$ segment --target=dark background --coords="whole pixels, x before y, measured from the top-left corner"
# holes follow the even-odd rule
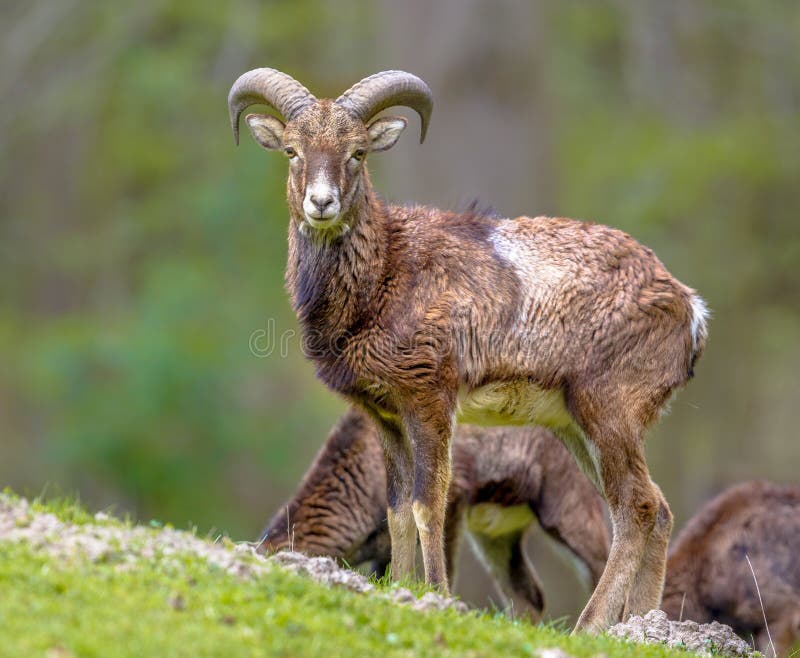
[[[800,403],[800,228],[800,4],[791,2],[672,0],[529,2],[525,0],[298,1],[141,0],[137,3],[33,0],[0,5],[0,484],[29,495],[58,491],[79,497],[89,506],[250,540],[293,489],[343,405],[317,382],[291,331],[297,329],[282,286],[286,247],[285,161],[261,150],[247,137],[234,149],[226,113],[227,90],[239,74],[258,65],[283,69],[321,96],[335,96],[362,77],[389,67],[409,70],[423,77],[434,90],[435,109],[427,142],[418,146],[416,121],[393,152],[371,158],[375,185],[387,198],[456,207],[477,199],[504,214],[556,214],[594,220],[621,228],[653,248],[676,277],[699,290],[713,311],[709,345],[692,381],[647,440],[650,465],[681,525],[705,499],[730,483],[755,477],[797,482],[800,453],[795,414]],[[565,563],[537,540],[533,555],[542,570],[553,615],[574,614],[584,599]],[[258,330],[285,337],[289,351],[258,358],[250,348]],[[461,572],[461,591],[473,601],[484,601],[485,581],[472,561]]]

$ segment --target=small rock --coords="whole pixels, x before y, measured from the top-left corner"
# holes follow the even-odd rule
[[[668,620],[666,613],[660,610],[649,611],[644,617],[631,616],[627,622],[615,625],[607,633],[612,636],[638,642],[667,645],[673,648],[680,648],[706,655],[720,655],[732,657],[749,657],[754,655],[752,648],[743,640],[737,636],[731,628],[717,622],[702,624],[692,621],[677,622]]]
[[[415,603],[417,599],[411,591],[406,588],[401,587],[394,590],[390,596],[390,599],[396,603],[403,604],[410,604]]]
[[[417,604],[413,606],[418,609],[425,610],[437,609],[441,610],[447,607],[446,603],[443,597],[433,592],[428,592],[419,598]]]
[[[374,590],[374,586],[361,574],[341,567],[332,559],[328,557],[309,557],[299,553],[289,551],[287,552],[280,552],[268,559],[296,573],[301,573],[309,576],[318,582],[329,585],[339,586],[357,592],[362,593]]]
[[[244,541],[242,542],[238,542],[234,544],[234,552],[237,553],[250,555],[257,556],[256,548],[256,544],[249,542]]]

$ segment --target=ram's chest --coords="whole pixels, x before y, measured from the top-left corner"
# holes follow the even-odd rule
[[[304,334],[304,348],[308,357],[316,364],[318,377],[331,389],[346,396],[362,398],[379,406],[383,406],[383,401],[388,399],[391,387],[380,367],[382,360],[370,358],[370,354],[391,354],[388,350],[377,349],[369,341],[369,334],[364,333],[353,336],[343,332],[332,337],[322,333],[316,335],[310,331]]]
[[[346,395],[353,393],[356,389],[358,378],[358,373],[347,360],[336,354],[327,354],[320,349],[317,353],[309,353],[310,358],[315,362],[317,377],[331,389],[339,393]],[[305,348],[308,353],[307,342]]]

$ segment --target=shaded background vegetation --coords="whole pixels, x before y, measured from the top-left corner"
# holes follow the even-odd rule
[[[254,331],[290,332],[296,327],[281,284],[286,250],[285,163],[245,139],[237,151],[232,143],[224,102],[231,82],[244,70],[265,64],[290,72],[319,96],[336,95],[363,76],[388,67],[411,70],[430,82],[436,101],[429,138],[421,148],[411,133],[389,154],[372,158],[375,186],[390,198],[458,207],[478,198],[505,214],[558,214],[594,220],[622,228],[653,248],[674,274],[702,292],[713,312],[709,347],[692,382],[649,438],[650,467],[675,510],[678,528],[701,502],[727,484],[754,477],[797,482],[800,452],[794,415],[800,402],[800,129],[800,4],[788,2],[661,0],[528,2],[524,0],[299,1],[141,0],[137,3],[33,0],[0,6],[0,428],[0,484],[34,495],[48,485],[79,494],[86,504],[230,533],[237,538],[254,538],[269,515],[290,494],[343,405],[318,384],[290,333],[288,354],[256,358],[249,347]],[[555,615],[575,612],[583,595],[539,540],[534,545]],[[471,561],[461,575],[462,593],[483,601],[485,584]]]

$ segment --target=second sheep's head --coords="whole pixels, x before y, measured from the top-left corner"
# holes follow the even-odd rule
[[[416,76],[402,71],[386,71],[364,78],[335,100],[317,99],[301,84],[286,74],[270,68],[258,68],[239,77],[232,87],[227,101],[235,140],[238,144],[239,117],[247,107],[257,104],[270,106],[280,114],[281,118],[268,114],[248,114],[245,120],[255,140],[264,148],[284,152],[289,162],[287,198],[293,220],[299,222],[302,229],[338,234],[349,229],[351,210],[368,183],[364,173],[364,162],[370,152],[388,150],[396,143],[407,122],[404,117],[373,117],[390,106],[406,106],[416,111],[421,118],[421,142],[425,136],[432,109],[432,94],[426,83]]]

